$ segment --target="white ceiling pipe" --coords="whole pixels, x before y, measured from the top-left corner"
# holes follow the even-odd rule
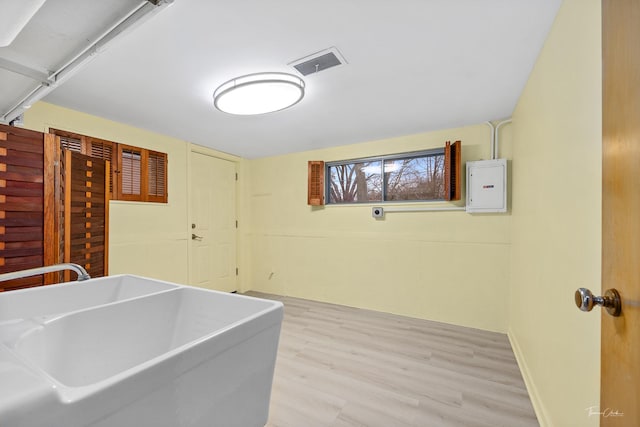
[[[63,82],[70,77],[84,65],[90,61],[92,57],[105,49],[109,43],[122,33],[133,28],[135,24],[139,24],[144,17],[147,17],[156,12],[173,3],[173,0],[146,0],[125,17],[114,25],[102,35],[94,42],[82,50],[64,65],[61,67],[49,77],[49,86],[44,83],[39,85],[17,104],[2,116],[2,122],[9,123],[20,115],[33,104],[41,99],[54,89],[57,85]]]
[[[500,127],[504,125],[512,122],[512,119],[507,119],[505,120],[500,122],[496,125],[495,132],[494,152],[496,157],[498,157],[499,141],[499,131]]]
[[[436,206],[432,207],[383,207],[383,210],[385,213],[390,212],[422,212],[445,211],[465,211],[467,207],[463,206]]]
[[[492,160],[496,158],[495,149],[495,128],[492,122],[490,121],[486,121],[485,124],[486,124],[491,128],[490,141],[490,159],[493,159]]]
[[[48,78],[48,82],[44,82],[37,86],[24,98],[3,116],[3,121],[10,122],[13,120],[53,90],[57,85],[62,83],[76,72],[91,59],[97,53],[99,49],[104,49],[107,43],[112,40],[126,29],[130,27],[147,13],[151,12],[154,7],[149,3],[145,1],[121,20],[116,23],[92,43],[80,51],[56,71],[52,73]],[[125,29],[120,27],[126,25]]]
[[[36,81],[45,85],[49,85],[50,83],[48,80],[50,76],[49,71],[40,70],[0,57],[0,68],[8,71],[28,77]]]

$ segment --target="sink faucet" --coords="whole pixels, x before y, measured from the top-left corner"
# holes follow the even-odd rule
[[[22,278],[39,275],[47,273],[57,272],[67,270],[71,270],[78,274],[77,280],[82,281],[90,279],[90,276],[82,266],[71,263],[62,263],[59,264],[35,268],[0,274],[0,282]]]

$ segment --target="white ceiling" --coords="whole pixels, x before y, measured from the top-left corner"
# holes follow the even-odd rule
[[[7,69],[7,64],[19,64],[18,69],[27,70],[26,74],[44,81],[71,60],[86,46],[108,30],[113,23],[125,17],[136,5],[142,3],[138,0],[105,0],[89,2],[85,0],[47,0],[9,46],[0,48],[0,117],[17,105],[38,86],[38,81],[17,72],[10,65]],[[0,0],[0,17],[5,10],[15,8],[16,0]],[[2,17],[9,20],[8,14]]]
[[[254,158],[473,124],[510,116],[547,35],[561,0],[227,0],[176,0],[173,4],[119,39],[65,83],[46,96],[46,101],[249,158]],[[231,116],[213,108],[212,94],[218,85],[236,76],[263,71],[296,72],[287,63],[332,46],[338,48],[349,64],[305,77],[306,97],[291,109],[260,116]],[[79,3],[75,0],[49,0],[36,16],[46,20],[46,4]],[[103,2],[83,2],[98,6]]]

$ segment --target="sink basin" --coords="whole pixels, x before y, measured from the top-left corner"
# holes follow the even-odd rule
[[[267,422],[269,401],[282,315],[282,303],[184,286],[133,276],[124,275],[0,294],[0,425],[21,427],[124,426],[203,426],[240,427],[263,426]]]
[[[12,291],[0,294],[0,324],[5,321],[13,321],[41,316],[49,316],[61,313],[65,313],[158,292],[163,290],[174,289],[177,285],[135,276],[122,275],[93,279],[83,282],[84,286],[80,286],[75,282],[37,288],[35,293],[30,289]]]

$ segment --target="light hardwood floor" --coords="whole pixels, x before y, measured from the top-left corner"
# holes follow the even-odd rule
[[[528,394],[506,335],[446,324],[288,297],[249,292],[248,295],[283,301],[285,308],[272,394],[268,427],[353,427],[501,426],[516,427],[538,425]]]

